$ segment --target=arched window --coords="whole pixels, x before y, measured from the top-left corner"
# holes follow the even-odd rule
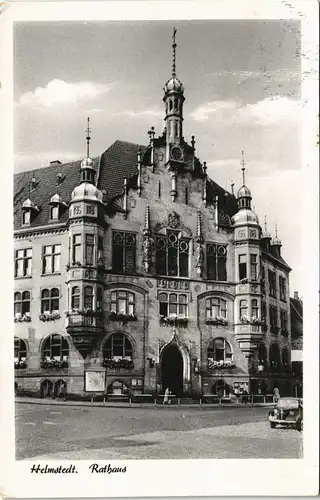
[[[120,333],[116,333],[111,335],[105,343],[103,349],[103,359],[121,359],[132,360],[133,349],[130,340],[124,335]]]
[[[251,302],[251,313],[252,317],[254,317],[258,318],[259,317],[259,313],[258,300],[256,299],[252,299]]]
[[[241,321],[241,318],[249,316],[248,315],[248,311],[247,300],[240,300],[239,308],[240,318]]]
[[[287,370],[288,370],[289,366],[289,352],[287,348],[284,348],[282,351],[282,364],[284,369]]]
[[[274,343],[270,345],[269,360],[270,358],[270,367],[272,371],[278,371],[280,368],[280,352],[279,348],[277,344]]]
[[[218,396],[218,397],[229,396],[230,392],[230,387],[222,380],[218,380],[212,387],[212,394]]]
[[[217,297],[210,297],[206,299],[206,318],[211,318],[222,317],[226,318],[227,316],[227,304],[225,300]]]
[[[87,309],[93,309],[93,294],[94,296],[93,287],[91,286],[85,286],[84,289],[84,308]]]
[[[71,297],[71,308],[74,309],[79,309],[80,307],[80,288],[76,286],[72,288]]]
[[[14,340],[14,367],[17,368],[26,368],[27,347],[25,341],[19,338],[15,337]]]
[[[22,315],[26,315],[26,316],[30,315],[30,293],[29,291],[25,291],[23,292],[16,292],[14,295],[14,317],[18,317]]]
[[[67,361],[69,353],[69,346],[67,340],[62,336],[57,334],[53,334],[48,337],[45,341],[42,348],[42,356],[43,360],[48,360],[46,361],[54,360],[59,362],[63,361]]]
[[[41,313],[43,314],[47,313],[58,312],[59,310],[59,289],[57,288],[50,289],[52,290],[46,289],[42,290],[41,295]]]
[[[175,315],[185,317],[188,315],[188,300],[186,294],[166,293],[160,293],[158,297],[159,301],[159,315],[167,317],[171,315]]]
[[[208,348],[208,360],[211,361],[232,361],[233,356],[230,344],[224,339],[222,338],[219,338],[212,340]]]
[[[160,235],[156,236],[156,273],[161,275],[187,277],[189,276],[189,258],[190,240],[185,238],[180,237],[179,233],[174,231],[168,231],[167,236]]]
[[[123,290],[116,290],[111,292],[111,311],[118,314],[126,314],[135,315],[135,296],[133,293]]]

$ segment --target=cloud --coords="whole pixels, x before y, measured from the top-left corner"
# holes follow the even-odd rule
[[[36,87],[33,91],[29,91],[21,95],[19,102],[20,105],[29,106],[33,106],[49,108],[57,105],[76,104],[82,101],[92,100],[109,91],[110,90],[110,86],[87,81],[69,83],[63,80],[54,79],[48,83],[45,87]]]
[[[301,109],[301,104],[299,101],[285,97],[275,96],[275,97],[264,99],[252,104],[244,104],[239,101],[216,101],[205,103],[198,107],[191,113],[191,117],[196,121],[207,121],[212,116],[216,124],[220,122],[227,124],[247,126],[260,125],[264,126],[273,125],[288,120],[297,120]]]

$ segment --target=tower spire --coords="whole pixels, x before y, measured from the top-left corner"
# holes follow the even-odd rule
[[[277,223],[276,225],[275,223],[275,233],[276,239],[278,236]]]
[[[267,232],[267,217],[265,214],[264,219],[264,224],[265,232]]]
[[[241,161],[242,169],[241,167],[242,173],[242,180],[244,186],[245,184],[245,165],[244,156],[244,152],[242,149],[242,157]]]
[[[176,34],[177,30],[174,26],[173,31],[173,37],[172,35],[173,41],[172,47],[173,51],[173,55],[172,72],[172,76],[173,78],[176,77],[176,48],[177,46],[175,36],[176,38]]]
[[[91,136],[90,122],[90,118],[88,116],[87,121],[86,135],[87,151],[87,155],[85,156],[89,157],[89,152]]]

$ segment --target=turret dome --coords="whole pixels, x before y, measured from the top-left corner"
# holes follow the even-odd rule
[[[249,224],[259,225],[259,219],[256,213],[254,212],[250,209],[242,208],[244,209],[239,210],[232,218],[231,220],[233,225],[235,226]]]
[[[164,89],[165,93],[167,93],[173,91],[179,92],[183,94],[184,90],[184,87],[182,83],[176,76],[172,76],[165,84]]]
[[[276,237],[272,239],[271,244],[275,246],[282,246],[282,243],[280,239],[276,236]]]
[[[81,169],[88,168],[94,168],[93,165],[93,160],[89,157],[84,158],[81,162]]]
[[[238,191],[237,196],[237,198],[250,197],[251,199],[251,192],[247,186],[243,185]]]
[[[103,196],[102,192],[97,188],[94,184],[86,182],[82,182],[81,184],[75,187],[72,193],[71,198],[72,201],[79,201],[83,200],[90,201],[102,202]]]

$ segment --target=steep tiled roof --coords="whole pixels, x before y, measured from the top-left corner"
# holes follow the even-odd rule
[[[73,162],[60,165],[55,164],[34,170],[16,174],[14,181],[14,230],[21,229],[22,213],[21,208],[24,201],[29,198],[39,207],[40,211],[34,214],[30,227],[33,228],[49,224],[50,207],[49,202],[51,197],[58,192],[64,202],[68,204],[74,187],[80,183],[80,167],[81,159]],[[139,147],[143,154],[148,152],[148,147],[133,143],[117,140],[100,156],[93,159],[96,172],[96,185],[103,193],[103,201],[107,203],[122,193],[124,176],[130,178],[133,183],[137,170],[137,155]],[[229,225],[228,218],[225,214],[231,217],[237,210],[235,198],[209,178],[207,187],[208,201],[212,201],[215,195],[219,195],[219,222],[224,225]],[[66,222],[68,217],[68,210],[65,209],[59,220],[60,223]],[[57,177],[58,172],[62,172],[62,181],[58,186]],[[32,178],[36,179],[32,189],[29,193],[29,188]],[[113,203],[113,207],[117,210],[117,203]]]

